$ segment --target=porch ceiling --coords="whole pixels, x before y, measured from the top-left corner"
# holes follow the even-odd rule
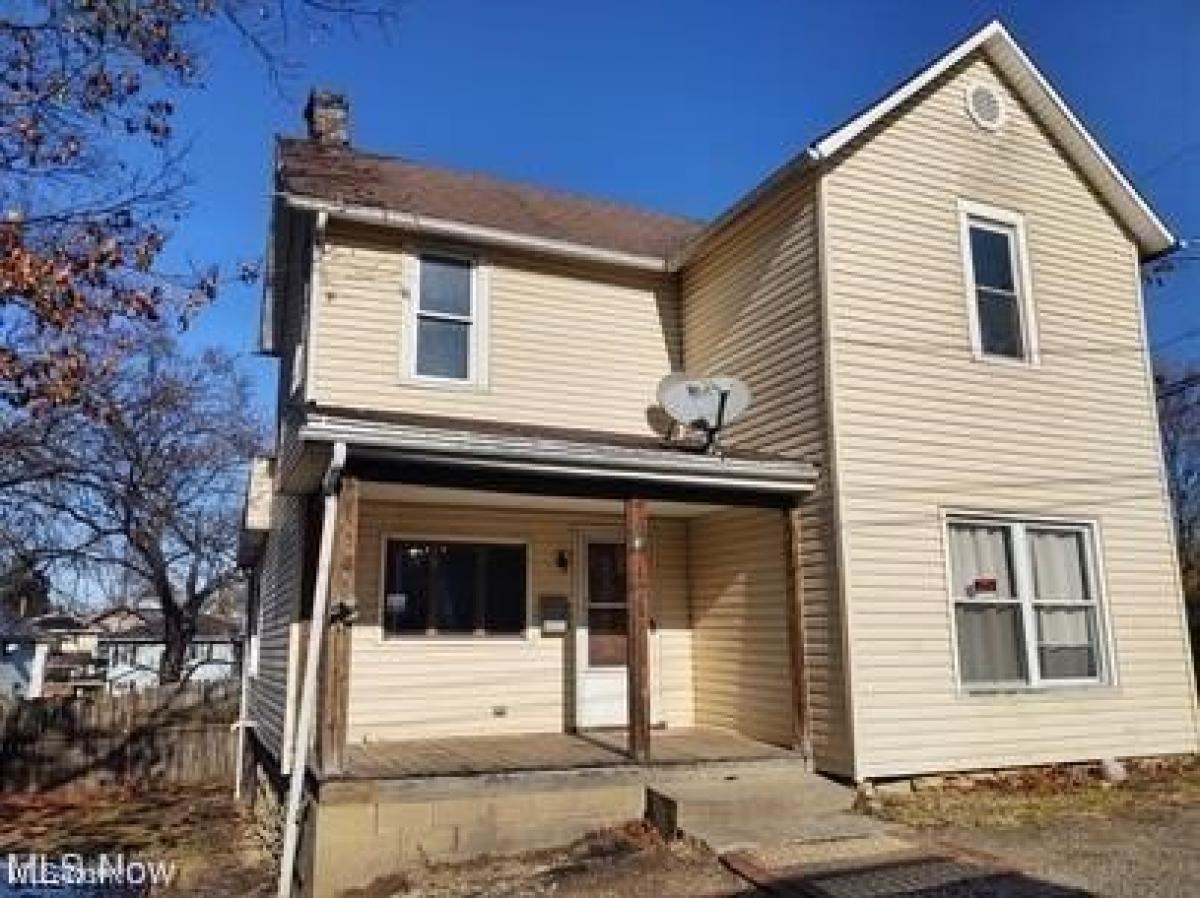
[[[617,515],[623,514],[623,503],[617,499],[587,497],[510,493],[492,491],[365,481],[360,486],[362,498],[421,505],[509,508],[528,510],[562,511]],[[648,513],[653,517],[695,517],[727,507],[719,504],[657,500],[648,502]]]

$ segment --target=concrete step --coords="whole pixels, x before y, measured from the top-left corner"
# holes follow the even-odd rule
[[[647,817],[668,838],[686,834],[718,853],[780,843],[862,838],[880,831],[881,823],[851,812],[853,790],[809,772],[788,771],[677,782],[656,783],[647,788]]]

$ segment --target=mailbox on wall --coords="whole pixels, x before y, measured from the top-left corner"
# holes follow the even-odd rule
[[[557,594],[546,594],[538,596],[538,619],[542,636],[559,637],[566,636],[569,628],[569,601],[565,595]]]

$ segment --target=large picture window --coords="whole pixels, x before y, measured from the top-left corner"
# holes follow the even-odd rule
[[[952,518],[948,525],[949,569],[957,635],[960,679],[964,686],[1056,685],[1101,682],[1106,676],[1092,529],[1086,525],[1033,523]]]
[[[517,543],[389,539],[386,544],[383,626],[386,635],[405,635],[510,636],[522,634],[526,627],[527,566],[526,545]]]

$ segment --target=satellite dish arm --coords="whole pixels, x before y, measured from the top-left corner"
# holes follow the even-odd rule
[[[719,394],[716,417],[713,425],[707,429],[705,451],[711,453],[716,451],[718,442],[718,435],[724,424],[725,411],[729,392],[728,390],[718,390]]]

